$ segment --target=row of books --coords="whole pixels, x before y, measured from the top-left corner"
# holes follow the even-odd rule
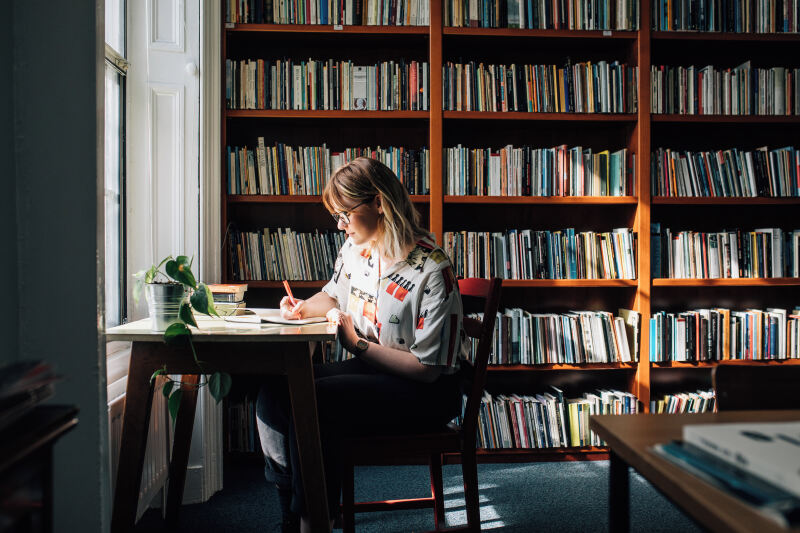
[[[410,194],[429,194],[430,188],[429,155],[427,148],[409,149],[402,147],[346,148],[340,152],[332,152],[326,145],[296,148],[279,143],[266,147],[263,137],[259,137],[256,148],[227,146],[228,194],[238,195],[247,194],[278,195],[320,195],[331,174],[341,166],[359,157],[368,157],[381,161],[390,168],[405,186]]]
[[[755,360],[776,359],[800,359],[800,308],[796,308],[789,314],[786,309],[770,308],[765,310],[753,309],[738,311],[724,308],[685,311],[676,313],[661,311],[654,313],[649,322],[650,340],[650,362],[680,361]]]
[[[748,61],[736,67],[724,69],[710,65],[703,67],[662,66],[651,65],[651,112],[658,114],[721,115],[772,115],[783,116],[800,114],[800,89],[797,85],[800,68],[777,67],[769,68],[754,68]]]
[[[595,153],[590,149],[562,145],[551,148],[516,147],[508,145],[497,150],[489,148],[470,149],[460,145],[445,149],[446,189],[448,195],[516,196],[633,196],[635,188],[635,154],[623,149],[612,152],[606,150]]]
[[[670,394],[666,394],[658,399],[651,399],[650,404],[650,413],[659,414],[694,413],[715,412],[715,396],[713,390],[699,390],[694,392],[686,392]]]
[[[786,147],[769,150],[764,146],[751,151],[739,150],[735,148],[725,150],[693,152],[658,148],[651,156],[651,194],[658,196],[683,197],[800,197],[800,150],[793,147]]]
[[[638,399],[631,393],[612,390],[601,390],[591,393],[584,393],[582,397],[567,399],[559,388],[551,387],[551,391],[533,395],[502,394],[494,396],[485,391],[480,405],[478,436],[478,447],[487,449],[520,448],[524,449],[539,448],[601,446],[605,443],[589,429],[589,416],[600,414],[634,414],[640,412]]]
[[[239,401],[231,401],[228,403],[227,414],[228,425],[227,436],[227,451],[232,452],[261,452],[260,443],[256,425],[256,416],[255,401],[252,396],[248,395]]]
[[[619,309],[616,318],[611,312],[597,311],[572,311],[565,313],[532,313],[519,308],[513,308],[497,314],[492,350],[488,364],[497,365],[576,364],[593,363],[626,363],[638,361],[638,333],[639,313],[625,309]],[[473,338],[471,356],[473,361],[478,342]],[[470,315],[482,320],[482,313]]]
[[[291,59],[262,60],[263,59],[226,60],[226,104],[228,109],[317,110],[428,110],[428,62],[408,61],[385,61],[370,65],[356,65],[351,61],[309,59],[297,62]]]
[[[225,19],[227,23],[288,24],[307,24],[417,26],[428,25],[430,18],[429,0],[308,0],[304,1],[294,0],[285,1],[271,0],[226,0]]]
[[[483,0],[445,0],[444,4],[443,25],[458,27],[542,29],[599,30],[638,30],[639,4],[638,0],[560,0],[555,2],[546,0],[500,0],[496,2],[490,2]]]
[[[331,278],[338,252],[345,240],[345,233],[337,231],[306,233],[295,232],[288,228],[274,230],[266,228],[257,232],[238,231],[233,229],[229,232],[231,255],[231,271],[234,281],[255,280],[326,280]]]
[[[797,0],[703,0],[692,2],[685,0],[652,0],[652,29],[663,31],[681,30],[741,33],[795,33],[799,31],[800,5]]]
[[[738,229],[713,232],[681,231],[674,233],[668,228],[662,228],[660,223],[651,223],[651,269],[653,277],[660,277],[676,279],[720,279],[800,277],[800,230],[783,231],[779,228],[767,228],[744,231]]]
[[[638,67],[614,61],[585,62],[572,64],[568,62],[565,66],[549,65],[497,65],[472,62],[464,63],[448,62],[443,67],[443,109],[451,111],[526,112],[632,113],[636,111]]]
[[[636,279],[636,237],[631,228],[617,228],[609,232],[599,233],[588,231],[576,233],[572,227],[563,230],[549,231],[520,230],[514,229],[501,232],[479,232],[465,231],[444,233],[444,248],[451,259],[457,276],[511,279]]]

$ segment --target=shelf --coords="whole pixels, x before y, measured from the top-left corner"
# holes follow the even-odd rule
[[[366,119],[428,119],[429,115],[429,111],[354,111],[332,110],[225,110],[225,117],[230,119],[235,118],[278,118],[307,119],[333,118]]]
[[[336,26],[332,25],[310,24],[236,24],[231,28],[226,25],[225,29],[226,33],[308,33],[331,34],[356,34],[379,35],[393,34],[400,35],[429,35],[429,26],[384,26],[342,25]]]
[[[800,278],[749,278],[727,279],[677,279],[657,278],[652,280],[653,286],[677,287],[685,287],[726,286],[800,286]]]
[[[657,123],[708,123],[712,124],[717,123],[739,123],[748,124],[757,123],[780,124],[800,124],[800,116],[743,115],[692,115],[670,114],[655,114],[651,113],[651,121]]]
[[[587,30],[552,30],[530,29],[498,28],[445,27],[442,30],[443,35],[476,36],[509,37],[542,38],[570,38],[606,40],[611,39],[617,39],[634,41],[637,37],[637,31]]]
[[[562,370],[595,371],[593,370],[636,370],[639,363],[585,363],[583,364],[550,364],[528,365],[490,365],[487,367],[490,372],[495,372],[499,373],[506,372],[520,372]]]
[[[503,280],[503,287],[535,287],[539,288],[546,287],[637,287],[637,280],[582,280]],[[276,288],[283,289],[282,281],[244,280],[227,280],[222,283],[247,283],[249,289],[256,288]],[[290,280],[291,284],[301,288],[322,288],[327,282],[327,280],[306,281]]]
[[[719,365],[720,363],[728,365],[753,366],[776,365],[800,365],[800,359],[792,359],[776,360],[772,359],[770,360],[734,360],[712,361],[688,362],[657,362],[651,363],[653,368],[712,368]]]
[[[653,197],[650,204],[657,205],[800,205],[800,198],[794,197],[789,198],[785,197],[776,198],[772,197]]]
[[[553,196],[549,197],[535,196],[510,196],[444,195],[444,203],[448,204],[547,204],[568,205],[572,204],[579,205],[637,205],[637,198],[628,196],[621,197],[583,196]]]
[[[560,279],[556,280],[548,279],[517,280],[513,279],[504,279],[501,286],[510,288],[515,287],[529,287],[533,288],[552,287],[637,287],[638,283],[637,280],[623,279]]]
[[[227,200],[228,204],[297,204],[301,203],[318,204],[322,205],[322,197],[319,195],[228,195]],[[429,195],[410,195],[411,199],[413,203],[427,203],[431,200]]]
[[[651,40],[676,40],[699,41],[742,41],[765,42],[800,42],[800,34],[779,33],[769,34],[743,33],[719,32],[677,31],[651,31]]]
[[[585,447],[557,448],[509,449],[489,449],[479,448],[476,453],[478,462],[483,463],[490,463],[497,462],[501,463],[516,462],[557,461],[588,460],[604,460],[608,458],[609,449],[605,447],[589,446]],[[458,464],[459,456],[451,454],[446,454],[444,464]]]
[[[550,113],[528,112],[492,112],[470,111],[443,111],[443,119],[452,119],[511,120],[552,121],[572,121],[595,122],[628,122],[632,123],[636,122],[637,114],[587,113]]]

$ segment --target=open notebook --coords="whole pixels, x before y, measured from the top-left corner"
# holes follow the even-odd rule
[[[282,318],[279,309],[261,308],[247,308],[242,310],[244,313],[236,316],[226,316],[225,320],[229,322],[257,324],[260,323],[271,323],[293,325],[299,325],[326,322],[326,317],[314,317],[296,320],[290,320]]]

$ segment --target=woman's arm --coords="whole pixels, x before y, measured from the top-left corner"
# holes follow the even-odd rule
[[[370,364],[382,370],[418,381],[430,383],[436,380],[441,373],[441,367],[422,364],[416,356],[410,352],[387,347],[373,342],[367,342],[367,349],[359,353],[358,357]],[[344,348],[354,353],[358,351],[355,344],[360,340],[355,331],[353,320],[349,314],[339,312],[328,318],[339,325],[339,340]]]
[[[442,366],[423,365],[417,357],[410,352],[387,347],[373,342],[368,342],[368,348],[357,356],[372,365],[388,372],[426,383],[432,383],[441,375]]]
[[[280,303],[281,314],[284,318],[291,319],[295,319],[315,317],[324,317],[329,310],[337,307],[337,300],[331,297],[324,292],[320,291],[307,300],[297,300],[296,306],[292,307],[288,296],[283,297]]]

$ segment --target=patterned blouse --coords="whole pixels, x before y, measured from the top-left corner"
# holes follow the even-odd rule
[[[460,357],[467,357],[469,346],[463,327],[463,311],[461,298],[450,261],[444,251],[428,236],[419,240],[406,259],[383,269],[377,251],[358,247],[349,238],[339,251],[332,279],[322,290],[337,301],[338,308],[352,315],[356,330],[366,338],[388,347],[411,352],[424,364],[444,366],[443,373],[451,373],[458,369]]]

